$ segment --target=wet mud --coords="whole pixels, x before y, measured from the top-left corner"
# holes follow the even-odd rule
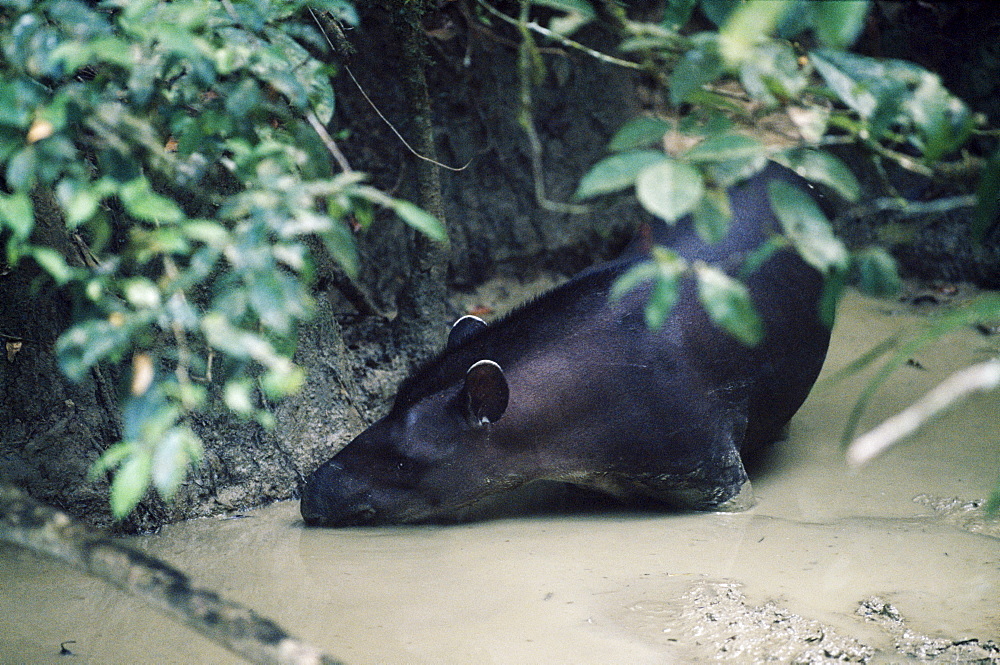
[[[248,605],[348,663],[616,664],[725,662],[822,663],[1000,663],[1000,524],[983,513],[983,503],[1000,475],[1000,394],[980,395],[955,408],[869,466],[853,473],[845,467],[840,442],[844,422],[869,372],[837,382],[822,381],[793,420],[787,437],[755,464],[751,474],[757,506],[739,514],[678,514],[600,509],[564,514],[544,513],[449,526],[312,530],[303,528],[295,502],[280,503],[236,519],[202,519],[167,527],[159,534],[130,539],[133,544],[187,571],[196,583]],[[234,663],[237,659],[120,593],[16,548],[0,545],[0,663]],[[997,353],[1000,339],[969,328],[918,355],[879,392],[862,424],[871,425],[900,409],[955,369]],[[940,308],[871,300],[852,293],[842,305],[824,378],[887,337],[920,326]],[[59,655],[60,644],[69,640],[73,657]]]

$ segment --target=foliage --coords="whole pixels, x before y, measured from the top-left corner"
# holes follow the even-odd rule
[[[120,517],[131,511],[152,483],[165,498],[175,493],[190,462],[199,461],[202,446],[187,419],[217,394],[233,412],[269,425],[271,416],[262,403],[291,393],[301,385],[304,373],[291,361],[296,327],[312,310],[308,284],[313,273],[313,247],[324,247],[349,276],[359,269],[353,234],[371,223],[374,205],[385,207],[436,240],[445,240],[442,224],[419,209],[365,185],[362,176],[346,168],[335,175],[325,126],[331,121],[336,100],[329,80],[335,69],[314,54],[333,60],[314,12],[354,25],[358,18],[347,0],[218,1],[105,0],[95,3],[76,0],[0,1],[0,176],[0,237],[8,265],[32,259],[57,282],[82,294],[77,322],[61,336],[56,347],[62,368],[71,379],[83,380],[97,363],[128,361],[132,367],[122,406],[123,440],[105,453],[93,468],[94,475],[115,469],[111,498],[113,513]],[[87,260],[80,266],[41,239],[39,203],[51,198],[62,225]]]
[[[679,123],[642,116],[624,124],[608,145],[612,154],[597,163],[582,179],[575,198],[584,199],[634,187],[638,200],[648,211],[672,224],[690,213],[699,232],[708,242],[720,238],[728,226],[729,211],[724,189],[762,170],[768,160],[780,162],[808,180],[827,186],[849,201],[858,199],[859,184],[847,166],[824,148],[831,143],[856,142],[903,159],[902,146],[919,156],[913,160],[929,164],[960,147],[972,129],[972,116],[962,102],[948,93],[935,75],[911,63],[862,57],[845,52],[863,25],[868,8],[866,2],[805,2],[794,0],[736,3],[700,2],[701,10],[718,24],[718,31],[685,36],[679,31],[699,3],[679,0],[669,3],[661,23],[624,23],[628,36],[619,49],[643,55],[668,86],[671,104],[694,103],[693,112]],[[822,302],[822,316],[831,324],[838,295],[850,270],[860,277],[862,289],[883,293],[898,284],[894,262],[884,250],[874,247],[850,253],[834,235],[829,221],[808,195],[782,182],[770,189],[771,204],[784,230],[784,240],[827,278],[827,295]],[[746,292],[713,289],[706,280],[718,280],[715,274],[693,265],[680,265],[680,271],[694,275],[712,320],[745,342],[755,342],[753,309]],[[770,146],[740,125],[752,127],[755,119],[749,105],[738,106],[716,89],[728,79],[737,79],[753,105],[769,112],[784,108],[799,137],[792,145]],[[663,320],[677,285],[674,271],[648,271],[647,278],[658,282],[649,320]],[[681,146],[673,150],[653,149],[665,143]]]
[[[859,184],[847,166],[827,150],[832,145],[856,144],[907,169],[931,175],[936,164],[956,154],[976,128],[974,116],[963,103],[944,88],[938,76],[910,62],[864,57],[847,52],[866,23],[868,0],[776,0],[737,2],[726,0],[666,0],[659,22],[635,22],[611,9],[611,3],[594,0],[623,38],[617,49],[631,59],[622,65],[640,67],[666,87],[671,106],[690,105],[681,121],[645,115],[626,122],[608,144],[609,155],[595,164],[581,180],[575,196],[579,200],[634,190],[639,202],[650,212],[671,224],[690,214],[698,232],[709,243],[723,237],[730,215],[725,189],[761,170],[769,159],[785,165],[804,178],[828,187],[850,202],[859,197]],[[849,252],[834,235],[829,221],[808,195],[785,183],[771,183],[769,199],[784,233],[765,246],[762,256],[747,258],[750,266],[776,247],[790,244],[827,279],[820,314],[832,325],[837,300],[850,273],[865,292],[881,296],[896,291],[900,280],[892,257],[879,246]],[[661,325],[676,301],[680,279],[687,274],[697,280],[700,298],[714,322],[748,345],[758,342],[762,334],[748,294],[735,279],[699,263],[691,264],[667,248],[654,248],[650,262],[635,266],[615,285],[614,298],[645,281],[654,283],[645,316],[649,326]],[[860,414],[883,381],[916,347],[938,339],[956,326],[1000,317],[996,299],[985,298],[961,312],[944,318],[920,337],[900,346],[861,395],[844,437],[852,436]],[[535,31],[568,46],[579,47],[567,35],[599,16],[587,0],[531,0],[559,11],[546,28],[531,24]],[[972,222],[973,235],[981,239],[995,222],[1000,202],[1000,149],[982,168]],[[795,130],[778,145],[765,145],[754,123],[764,115],[783,115]],[[698,8],[718,29],[691,34],[683,30]],[[749,103],[736,103],[731,82],[736,81]],[[1000,486],[989,504],[1000,508]],[[869,363],[885,350],[863,359]]]

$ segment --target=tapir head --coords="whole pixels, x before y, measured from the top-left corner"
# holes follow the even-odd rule
[[[486,357],[463,362],[462,354],[457,358],[447,358],[411,378],[402,388],[390,413],[365,431],[314,472],[303,487],[300,510],[307,525],[326,526],[422,522],[448,518],[481,497],[525,482],[505,464],[503,473],[497,471],[497,457],[494,450],[495,426],[508,408],[509,394],[508,382],[500,365]],[[455,323],[448,341],[449,350],[459,346],[486,325],[475,317],[464,317]]]

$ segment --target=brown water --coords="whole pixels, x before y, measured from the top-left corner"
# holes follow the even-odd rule
[[[817,388],[793,421],[789,437],[753,477],[758,506],[742,514],[663,515],[625,512],[513,518],[459,526],[304,530],[295,503],[277,504],[241,519],[192,521],[131,542],[190,573],[196,583],[246,604],[348,663],[626,664],[757,660],[769,656],[786,663],[814,644],[832,654],[840,647],[879,662],[908,662],[912,658],[895,646],[903,636],[855,614],[860,602],[874,595],[893,605],[917,638],[1000,640],[1000,528],[968,501],[985,499],[1000,474],[1000,393],[977,397],[924,429],[919,435],[858,472],[847,472],[838,445],[845,418],[863,381],[859,378]],[[174,625],[120,593],[21,550],[0,545],[0,663],[229,663],[237,660],[199,636]],[[954,369],[986,357],[1000,342],[969,329],[915,358],[923,368],[904,367],[878,396],[865,420],[869,424],[898,410]],[[896,330],[917,325],[926,317],[852,294],[843,303],[825,371],[826,376]],[[75,657],[58,656],[60,642],[68,640]]]

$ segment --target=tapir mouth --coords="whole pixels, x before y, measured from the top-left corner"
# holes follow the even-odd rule
[[[396,499],[378,507],[371,491],[355,496],[353,501],[345,502],[343,498],[326,494],[321,490],[311,490],[307,484],[302,493],[300,511],[305,524],[310,527],[346,527],[391,525],[450,524],[478,520],[491,513],[491,506],[507,492],[493,493],[446,505],[431,505],[419,497],[410,495],[403,500]]]
[[[347,487],[345,481],[349,478],[340,464],[331,461],[314,472],[300,489],[300,511],[306,526],[350,526],[371,523],[377,512],[369,490],[364,487]]]
[[[311,512],[303,508],[302,513],[303,519],[306,525],[312,527],[344,527],[370,525],[376,522],[377,510],[369,504],[365,504],[352,507],[346,511],[333,515],[317,512]]]
[[[343,527],[425,522],[434,511],[414,490],[406,488],[394,488],[374,485],[370,479],[356,476],[346,470],[339,462],[332,460],[317,470],[304,484],[301,489],[300,511],[305,524],[311,527]]]

